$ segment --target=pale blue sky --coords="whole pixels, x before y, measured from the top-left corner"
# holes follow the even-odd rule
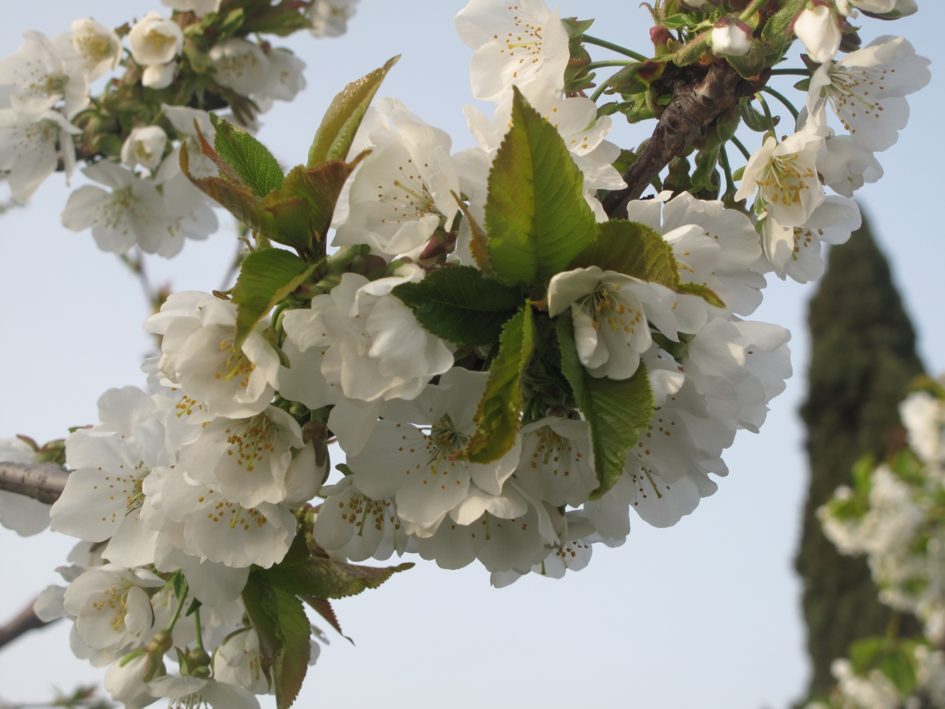
[[[796,412],[803,395],[807,350],[803,308],[812,288],[774,280],[756,317],[790,327],[795,375],[758,436],[743,432],[726,458],[732,473],[692,516],[663,531],[636,520],[625,547],[596,550],[590,567],[561,581],[530,577],[505,590],[493,590],[481,567],[446,573],[425,562],[375,592],[337,603],[339,618],[356,647],[335,636],[310,674],[298,706],[478,709],[482,707],[638,707],[642,709],[755,709],[785,706],[803,690],[806,670],[797,583],[791,568],[805,487],[806,470]],[[150,345],[139,325],[147,313],[138,285],[112,256],[97,251],[90,236],[63,230],[58,216],[69,192],[54,175],[27,209],[14,210],[0,219],[0,362],[5,396],[0,411],[0,436],[24,432],[42,440],[63,435],[68,426],[94,422],[96,398],[108,387],[143,383],[137,364]],[[300,35],[287,44],[307,62],[308,90],[297,100],[267,113],[260,137],[289,165],[303,160],[312,133],[329,98],[346,83],[399,53],[404,55],[380,93],[400,98],[418,115],[453,134],[456,148],[472,145],[461,110],[470,101],[467,74],[469,52],[454,33],[451,19],[464,0],[363,0],[347,36],[327,41]],[[945,370],[945,331],[940,308],[945,300],[945,249],[941,225],[941,114],[945,45],[933,32],[945,23],[945,6],[925,0],[920,15],[894,24],[864,21],[866,39],[885,32],[905,34],[933,63],[933,83],[912,100],[913,117],[899,144],[880,156],[887,177],[861,191],[921,338],[922,354],[933,372]],[[65,624],[34,634],[0,653],[0,698],[20,701],[49,698],[48,685],[67,687],[102,675],[69,654]],[[145,0],[44,0],[34,4],[3,1],[0,54],[13,52],[24,29],[61,32],[80,8],[104,22],[115,25],[159,5]],[[0,592],[0,607],[11,613],[50,581],[71,543],[45,535],[23,541],[4,529],[0,534],[7,571]],[[188,244],[181,259],[154,265],[152,279],[181,288],[218,288],[234,244],[226,227],[204,244]],[[561,0],[562,14],[598,18],[594,34],[630,45],[645,46],[649,18],[636,2]],[[615,132],[616,141],[635,145],[644,135],[640,127]]]

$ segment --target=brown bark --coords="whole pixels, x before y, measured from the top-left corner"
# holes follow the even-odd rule
[[[5,624],[0,627],[0,649],[26,633],[32,630],[46,626],[48,622],[40,620],[33,609],[33,602],[30,602]]]
[[[717,62],[705,67],[696,65],[683,68],[680,75],[672,81],[672,99],[660,115],[652,135],[623,176],[628,187],[609,193],[601,202],[610,217],[624,218],[628,202],[640,197],[646,188],[675,157],[684,155],[690,148],[699,144],[707,135],[717,118],[735,106],[739,98],[757,91],[757,86],[745,80],[725,62]]]
[[[21,494],[44,503],[50,504],[56,501],[63,491],[69,473],[62,466],[51,463],[32,463],[28,464],[0,461],[0,490]]]

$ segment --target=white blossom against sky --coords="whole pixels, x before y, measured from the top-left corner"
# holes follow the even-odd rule
[[[335,604],[342,624],[357,647],[334,635],[309,677],[297,705],[353,709],[382,706],[392,709],[514,707],[624,706],[661,709],[785,707],[804,690],[806,666],[798,583],[792,569],[807,478],[797,409],[803,398],[808,352],[804,304],[814,288],[772,278],[764,304],[752,317],[790,327],[795,376],[773,407],[761,434],[741,433],[726,457],[731,473],[695,515],[666,530],[635,523],[626,546],[599,550],[590,568],[559,581],[530,576],[505,589],[494,590],[479,567],[445,573],[428,562],[393,578],[383,589]],[[109,387],[144,383],[137,364],[153,344],[140,326],[148,312],[138,285],[113,255],[97,250],[87,234],[67,231],[58,222],[68,191],[57,174],[38,190],[30,206],[0,216],[0,383],[0,437],[24,432],[40,440],[63,436],[68,426],[95,422],[95,400]],[[454,32],[452,18],[466,0],[362,0],[345,37],[317,40],[302,32],[287,43],[307,64],[308,87],[294,102],[279,104],[263,116],[262,138],[287,165],[303,161],[312,134],[329,99],[346,83],[402,53],[380,94],[396,97],[425,121],[450,133],[456,150],[473,145],[461,107],[472,102],[468,79],[469,50]],[[882,33],[904,34],[932,63],[932,84],[910,98],[912,118],[895,146],[881,155],[886,178],[859,191],[920,336],[921,354],[933,373],[945,371],[945,299],[942,170],[941,99],[945,90],[945,45],[934,31],[945,24],[945,7],[937,0],[921,0],[919,14],[894,23],[863,22],[865,43]],[[80,681],[100,681],[100,674],[70,654],[65,623],[33,634],[0,652],[0,700],[33,701],[50,698],[52,684],[67,690]],[[163,6],[143,0],[48,0],[26,3],[3,0],[0,56],[16,50],[23,30],[60,33],[81,13],[113,26]],[[55,577],[53,567],[62,562],[71,542],[48,533],[25,540],[0,529],[3,566],[0,607],[10,615]],[[153,264],[152,283],[171,281],[176,290],[219,288],[234,245],[226,218],[209,241],[191,243],[175,261]],[[593,34],[646,50],[648,19],[636,2],[559,0],[562,16],[598,17]],[[641,140],[646,126],[619,127],[608,138],[628,146]]]

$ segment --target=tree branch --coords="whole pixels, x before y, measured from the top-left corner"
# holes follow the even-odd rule
[[[5,624],[0,627],[0,649],[26,633],[32,630],[46,626],[50,623],[39,619],[33,608],[34,599]]]
[[[625,217],[626,206],[631,200],[638,199],[646,188],[673,158],[681,155],[705,138],[717,118],[735,106],[739,98],[756,90],[756,85],[745,80],[725,62],[717,62],[706,67],[694,66],[683,68],[684,75],[674,81],[671,101],[661,113],[651,138],[644,146],[623,176],[628,187],[610,193],[601,201],[609,217]]]
[[[61,466],[51,463],[19,463],[0,461],[0,490],[21,494],[44,503],[51,504],[59,498],[65,486],[69,473]]]

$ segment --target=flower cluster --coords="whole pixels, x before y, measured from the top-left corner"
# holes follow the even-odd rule
[[[837,660],[833,671],[839,682],[834,707],[884,706],[897,707],[907,698],[915,693],[928,696],[935,707],[945,701],[945,658],[939,649],[945,637],[945,576],[942,571],[945,558],[945,508],[945,389],[940,382],[928,382],[927,388],[910,394],[900,407],[901,419],[907,430],[909,448],[896,455],[892,460],[875,467],[869,459],[861,461],[854,470],[853,487],[842,486],[818,513],[825,533],[843,554],[865,556],[880,594],[880,600],[897,610],[917,616],[924,628],[920,640],[901,642],[902,652],[916,679],[911,683],[903,683],[901,674],[891,671],[891,662],[877,662],[877,666],[855,666],[846,660]],[[862,697],[886,695],[886,699],[869,704]]]
[[[272,406],[247,419],[214,419],[202,405],[167,389],[151,395],[133,386],[107,391],[99,401],[101,424],[74,432],[66,441],[66,458],[72,470],[65,491],[50,510],[52,528],[83,540],[61,572],[69,587],[50,587],[41,597],[35,609],[43,620],[68,615],[74,621],[73,652],[98,666],[108,665],[106,688],[127,706],[140,706],[160,698],[200,697],[215,706],[259,706],[252,693],[269,691],[260,663],[259,640],[241,599],[252,567],[268,568],[284,558],[297,532],[292,508],[311,497],[319,482],[313,447],[305,445],[298,424],[285,412]],[[190,648],[179,657],[180,676],[167,672],[163,656],[174,648]],[[182,622],[181,609],[189,609],[194,621]],[[232,703],[216,703],[221,692]]]
[[[860,224],[859,210],[851,198],[855,190],[882,177],[882,169],[874,154],[893,146],[909,114],[905,96],[929,83],[928,60],[916,55],[910,43],[901,37],[884,37],[835,61],[831,52],[813,72],[805,105],[795,133],[780,141],[771,133],[748,163],[737,198],[755,197],[753,208],[762,226],[764,252],[777,274],[804,283],[823,274],[822,243],[842,244]],[[837,133],[829,126],[828,106],[847,132]],[[836,194],[828,194],[824,187],[832,189]]]
[[[48,176],[59,168],[70,178],[79,160],[85,163],[82,173],[92,182],[73,191],[61,216],[64,227],[78,232],[90,229],[99,249],[122,255],[133,248],[166,258],[181,251],[186,239],[205,239],[218,228],[217,220],[209,202],[178,169],[180,144],[197,141],[196,123],[210,141],[214,138],[207,111],[228,106],[237,120],[249,126],[274,100],[291,101],[304,86],[304,63],[287,50],[247,38],[260,26],[281,34],[308,26],[316,35],[341,34],[355,4],[311,0],[292,7],[267,8],[268,2],[248,11],[221,7],[221,0],[163,0],[173,11],[169,17],[152,10],[120,34],[91,19],[74,20],[69,31],[51,39],[37,32],[28,32],[19,51],[0,61],[0,147],[0,166],[16,202],[25,203]],[[92,95],[91,86],[119,68],[124,76],[110,78],[99,95]],[[267,10],[266,25],[259,25]]]
[[[121,252],[131,246],[170,256],[184,234],[208,232],[212,215],[199,211],[200,191],[234,214],[252,235],[235,286],[225,293],[179,292],[166,297],[145,325],[161,349],[146,365],[151,389],[112,389],[100,400],[100,424],[73,432],[64,445],[69,484],[51,510],[52,528],[84,540],[64,575],[70,586],[46,592],[37,611],[74,618],[76,652],[107,670],[112,695],[135,707],[165,696],[182,705],[255,706],[254,693],[274,692],[281,707],[291,703],[312,653],[303,601],[338,628],[328,600],[378,585],[398,570],[353,566],[350,562],[414,554],[451,570],[479,561],[498,587],[532,572],[557,578],[588,564],[594,544],[622,545],[634,514],[655,527],[672,526],[714,491],[737,430],[757,431],[791,371],[785,328],[748,319],[761,302],[767,272],[806,281],[821,271],[821,243],[843,242],[860,222],[850,192],[880,172],[872,153],[889,147],[904,122],[904,95],[927,81],[924,63],[903,40],[884,40],[833,63],[834,49],[810,75],[808,104],[796,134],[780,142],[760,90],[765,57],[777,63],[794,36],[768,24],[790,20],[802,40],[813,8],[772,14],[757,3],[733,17],[718,3],[687,3],[675,35],[662,25],[652,32],[657,54],[596,83],[585,45],[601,44],[581,21],[562,19],[540,0],[471,0],[455,19],[460,36],[472,50],[471,93],[496,105],[492,115],[470,108],[465,113],[477,146],[454,154],[450,137],[393,99],[372,100],[394,60],[350,85],[334,99],[303,163],[287,171],[250,132],[201,109],[229,107],[245,127],[271,99],[290,99],[301,86],[300,64],[287,53],[250,41],[252,17],[225,13],[227,3],[167,0],[176,9],[170,20],[151,13],[130,29],[130,71],[140,92],[189,76],[220,103],[195,107],[170,101],[85,171],[109,190],[87,185],[74,192],[63,217],[68,227],[91,228],[101,247]],[[679,93],[727,72],[732,102],[641,181],[659,185],[649,200],[632,186],[660,146],[665,121],[694,103]],[[278,7],[319,35],[336,34],[350,14],[352,2],[279,3]],[[617,113],[661,123],[649,146],[629,155],[607,140]],[[724,149],[740,120],[767,136],[738,181]],[[69,123],[72,94],[62,90],[47,108]],[[851,133],[835,138],[827,126],[829,105]],[[875,107],[868,122],[846,107],[865,98]],[[88,110],[90,122],[103,121],[108,100]],[[622,100],[598,106],[597,98],[618,94]],[[199,27],[220,29],[204,42]],[[692,166],[683,155],[698,143]],[[194,62],[192,41],[206,61]]]

